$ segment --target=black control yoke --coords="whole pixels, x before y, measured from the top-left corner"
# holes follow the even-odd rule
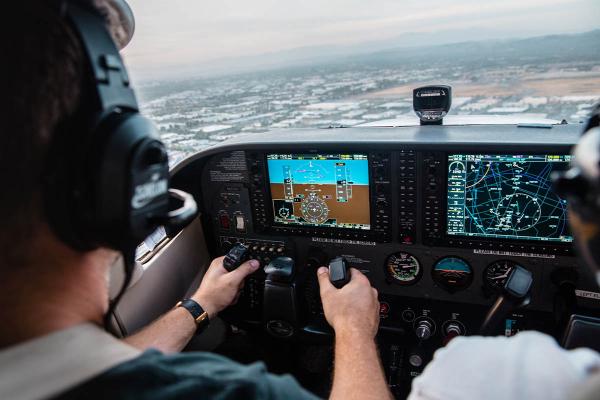
[[[330,281],[334,287],[339,289],[346,285],[350,280],[350,270],[347,261],[342,257],[336,257],[329,262],[329,275]]]
[[[480,334],[484,336],[495,335],[498,327],[514,310],[529,303],[530,297],[530,292],[533,280],[532,273],[523,267],[516,266],[511,272],[505,283],[499,296],[487,314],[480,329]]]

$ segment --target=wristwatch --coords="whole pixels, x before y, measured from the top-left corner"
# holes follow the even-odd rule
[[[208,313],[195,301],[191,299],[185,299],[176,303],[176,308],[181,307],[185,308],[191,314],[195,321],[197,327],[196,334],[202,333],[208,326],[210,322],[209,320]]]

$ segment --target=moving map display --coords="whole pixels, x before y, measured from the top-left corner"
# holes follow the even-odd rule
[[[367,154],[268,154],[267,158],[274,222],[278,224],[360,229],[370,230],[370,222],[368,159]]]
[[[568,232],[567,209],[566,200],[562,199],[552,189],[550,173],[567,169],[571,159],[571,155],[490,155],[454,154],[448,156],[447,234],[476,237],[495,238],[506,238],[558,242],[572,242],[572,237]]]

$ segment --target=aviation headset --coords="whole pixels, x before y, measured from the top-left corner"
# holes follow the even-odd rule
[[[576,241],[580,256],[587,265],[595,269],[598,283],[600,284],[600,103],[593,108],[590,117],[584,127],[583,134],[573,151],[573,157],[570,169],[563,173],[557,174],[554,178],[554,187],[559,194],[568,200],[570,209],[577,215],[571,215],[571,225],[578,235]]]
[[[587,222],[592,222],[600,224],[600,103],[593,108],[589,119],[584,126],[582,136],[573,151],[573,158],[570,169],[564,173],[557,176],[554,183],[557,192],[568,199],[571,207],[577,210]]]
[[[71,25],[80,40],[85,58],[83,97],[80,107],[75,113],[59,123],[50,145],[44,189],[44,202],[47,220],[60,239],[76,250],[89,250],[102,246],[122,251],[127,263],[132,264],[136,246],[160,225],[182,226],[192,220],[196,213],[196,205],[191,195],[169,188],[169,170],[167,152],[153,123],[141,114],[126,70],[116,45],[106,27],[106,20],[90,1],[63,0],[58,2],[59,12]],[[133,30],[133,15],[124,0],[112,0],[123,14],[131,18],[131,35]],[[175,203],[183,203],[176,211],[170,209]]]
[[[46,162],[46,171],[43,182],[43,197],[46,219],[53,230],[62,241],[75,249],[83,251],[105,246],[120,251],[124,258],[125,278],[121,288],[104,317],[104,325],[109,330],[113,312],[129,285],[133,272],[136,247],[161,224],[171,230],[182,228],[197,215],[197,207],[192,195],[169,187],[169,168],[166,150],[153,123],[139,113],[138,105],[126,70],[116,45],[106,27],[106,20],[90,1],[60,0],[56,2],[61,16],[70,23],[81,43],[85,60],[84,82],[80,104],[76,112],[59,123],[52,136]],[[125,0],[106,0],[119,9],[119,14],[130,22],[129,40],[133,32],[133,15]]]

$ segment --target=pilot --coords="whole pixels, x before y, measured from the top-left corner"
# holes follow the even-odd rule
[[[192,337],[196,329],[195,319],[186,307],[177,307],[134,335],[119,341],[101,328],[108,305],[108,273],[118,254],[109,247],[80,252],[63,242],[50,226],[43,207],[42,178],[45,172],[45,161],[58,126],[73,115],[83,101],[83,83],[86,73],[82,44],[61,11],[68,1],[22,0],[5,5],[1,27],[2,61],[0,180],[3,187],[0,203],[2,214],[0,234],[0,399],[85,398],[165,399],[170,398],[223,399],[307,399],[315,398],[288,375],[278,376],[267,373],[263,364],[241,365],[217,355],[208,353],[179,353]],[[379,322],[377,293],[364,275],[353,269],[351,280],[342,290],[331,286],[326,267],[318,272],[325,315],[336,333],[334,379],[331,398],[390,399],[374,340]],[[212,262],[192,300],[206,311],[210,320],[235,301],[246,277],[260,267],[257,261],[251,259],[232,272],[225,271],[221,257]],[[80,3],[100,14],[116,43],[121,45],[126,32],[123,0],[92,0]],[[72,150],[67,142],[62,154]]]
[[[528,330],[511,337],[459,337],[454,339],[444,348],[438,350],[422,374],[413,381],[409,400],[522,399],[534,400],[583,399],[588,400],[600,398],[600,354],[590,349],[564,350],[551,336]],[[600,285],[600,169],[600,104],[595,108],[573,153],[572,168],[557,180],[557,188],[569,202],[569,220],[581,261],[593,271]]]

